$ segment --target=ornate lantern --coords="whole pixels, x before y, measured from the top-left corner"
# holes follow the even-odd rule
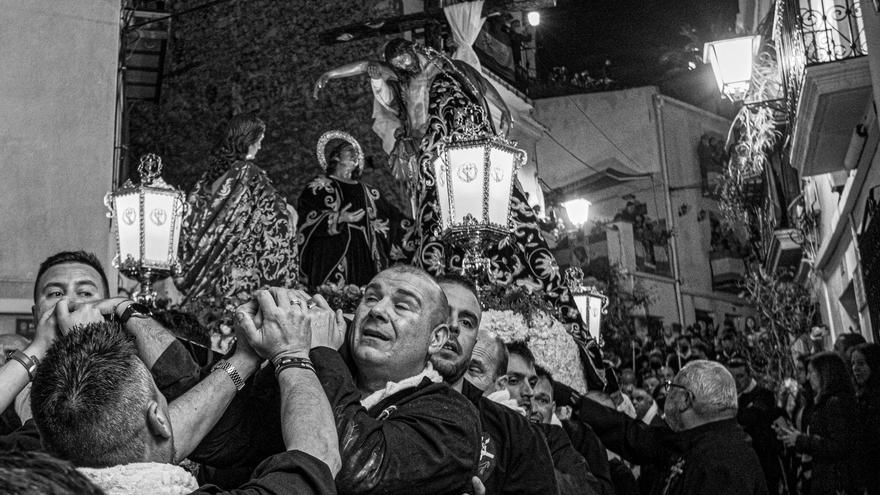
[[[566,272],[566,280],[575,303],[582,317],[587,325],[589,334],[594,338],[600,347],[605,345],[601,334],[601,321],[602,315],[607,314],[607,311],[609,302],[608,297],[601,293],[594,286],[583,286],[584,273],[580,268],[571,267]]]
[[[742,100],[749,91],[752,76],[753,60],[760,47],[760,36],[756,35],[746,36],[706,43],[704,47],[704,63],[711,63],[712,67],[720,92],[734,102]]]
[[[561,205],[566,209],[566,211],[568,218],[575,227],[580,228],[587,223],[589,216],[589,210],[591,203],[585,199],[579,199],[568,200]]]
[[[491,261],[483,255],[484,251],[509,234],[511,229],[510,210],[512,192],[518,170],[526,160],[526,151],[516,148],[514,142],[495,136],[482,137],[466,133],[466,138],[444,142],[434,163],[434,168],[440,212],[440,236],[445,243],[464,249],[465,255],[462,261],[462,274],[476,279],[481,271],[488,272]]]
[[[108,218],[116,218],[117,254],[112,264],[125,276],[138,281],[142,285],[135,297],[144,304],[153,304],[156,294],[152,287],[153,282],[179,271],[178,248],[184,205],[184,194],[166,183],[160,176],[162,168],[161,158],[153,153],[142,156],[138,168],[141,183],[136,186],[129,180],[118,191],[106,193],[104,201],[109,211]]]

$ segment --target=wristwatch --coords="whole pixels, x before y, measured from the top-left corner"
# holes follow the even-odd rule
[[[39,364],[39,359],[35,356],[29,356],[20,350],[14,350],[9,357],[10,360],[14,360],[20,363],[26,370],[30,381],[33,380],[36,369]]]
[[[121,325],[125,326],[131,317],[142,318],[147,318],[152,317],[152,311],[148,306],[135,302],[131,302],[124,310],[117,318]]]
[[[237,390],[240,391],[244,388],[245,384],[244,380],[241,377],[236,368],[225,359],[221,359],[211,368],[211,372],[214,372],[216,370],[221,369],[226,372],[234,384]]]

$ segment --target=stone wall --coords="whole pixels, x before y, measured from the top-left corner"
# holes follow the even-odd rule
[[[151,151],[160,153],[166,164],[165,180],[188,189],[200,175],[208,154],[225,122],[235,113],[256,111],[267,124],[266,137],[256,163],[266,170],[278,188],[295,205],[299,193],[319,170],[315,156],[315,145],[321,133],[333,129],[347,130],[359,140],[369,158],[364,180],[378,187],[398,206],[404,207],[410,203],[385,169],[385,157],[379,140],[371,131],[372,98],[366,77],[330,82],[317,102],[312,97],[313,84],[323,71],[344,63],[378,55],[386,39],[375,39],[327,46],[319,44],[318,34],[326,30],[364,20],[372,16],[370,1],[306,0],[249,0],[225,3],[174,19],[160,104],[137,102],[131,106],[129,159],[135,164],[138,155]],[[205,2],[189,0],[174,2],[174,11],[182,11]]]

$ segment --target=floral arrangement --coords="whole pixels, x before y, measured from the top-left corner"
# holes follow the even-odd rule
[[[326,299],[330,307],[336,309],[340,309],[347,314],[353,314],[357,308],[362,297],[362,288],[353,284],[334,284],[328,283],[317,286],[317,293]]]
[[[483,312],[481,328],[499,337],[506,343],[518,341],[527,343],[535,356],[537,363],[550,370],[555,380],[570,386],[583,394],[586,390],[586,384],[577,346],[565,326],[557,319],[552,316],[552,307],[546,304],[537,292],[530,292],[519,286],[497,288],[482,296],[485,306],[490,308]],[[542,305],[532,305],[525,302],[535,298],[541,301]]]

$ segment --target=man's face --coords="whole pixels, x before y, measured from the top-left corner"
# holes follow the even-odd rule
[[[488,395],[496,391],[496,379],[501,375],[505,374],[507,370],[498,370],[498,354],[499,350],[494,339],[486,335],[481,335],[476,344],[473,350],[466,376],[467,380],[473,385],[484,392],[484,395]]]
[[[644,389],[633,389],[631,396],[634,407],[636,411],[636,418],[640,420],[643,418],[650,408],[653,403],[653,399]]]
[[[663,366],[658,372],[658,378],[660,379],[661,383],[667,381],[671,381],[674,377],[674,373],[672,369],[667,366]]]
[[[533,391],[535,393],[531,398],[531,411],[529,417],[531,422],[549,424],[551,421],[552,415],[555,408],[555,403],[553,399],[553,392],[551,382],[545,377],[539,377]]]
[[[660,383],[659,379],[654,376],[648,376],[643,380],[643,384],[646,389],[650,391],[655,390]]]
[[[527,363],[525,359],[517,354],[511,353],[509,357],[507,376],[508,380],[507,385],[507,389],[512,399],[517,401],[518,405],[525,408],[529,411],[531,404],[531,398],[534,394],[534,388],[537,382],[537,375],[533,364]]]
[[[408,50],[390,60],[390,64],[394,67],[395,71],[407,77],[411,77],[421,72],[420,62],[414,50]]]
[[[369,368],[390,379],[396,381],[412,376],[420,372],[428,357],[439,349],[443,342],[433,340],[436,335],[432,326],[432,314],[442,302],[439,298],[441,294],[433,281],[411,273],[387,270],[380,273],[367,285],[363,298],[356,311],[352,339],[353,355],[361,370]],[[442,336],[445,342],[445,331]]]
[[[665,418],[670,428],[675,432],[683,431],[685,427],[682,417],[683,413],[690,407],[690,392],[680,387],[674,386],[669,388],[666,397],[664,405],[664,412]]]
[[[730,373],[733,375],[736,384],[737,392],[742,393],[750,385],[751,381],[751,377],[748,370],[745,366],[737,366],[729,368]]]
[[[479,302],[472,292],[459,284],[443,283],[441,287],[447,298],[450,308],[449,337],[441,349],[433,355],[431,361],[435,368],[448,383],[456,383],[468,369],[476,341],[481,315],[481,310]]]
[[[101,276],[95,268],[83,263],[63,263],[52,266],[43,273],[37,282],[36,298],[33,309],[35,321],[49,309],[54,308],[57,301],[63,297],[68,297],[73,305],[84,302],[97,301],[110,296],[105,294]]]
[[[867,383],[871,375],[872,370],[871,370],[863,353],[857,350],[851,353],[851,364],[853,377],[856,384],[861,387]]]

